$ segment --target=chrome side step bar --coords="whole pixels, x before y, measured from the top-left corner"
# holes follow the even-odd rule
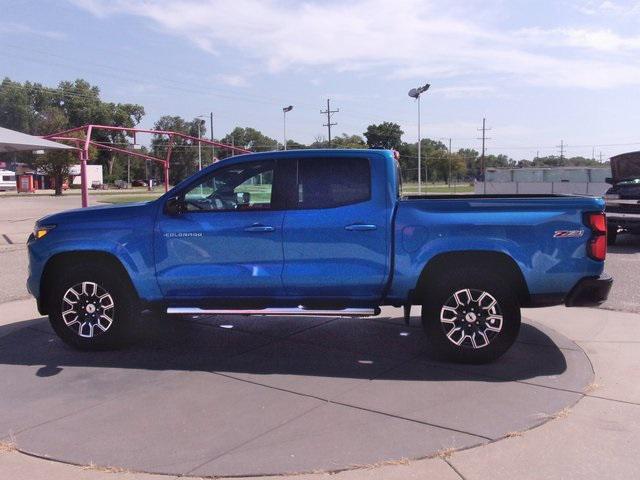
[[[196,315],[254,315],[258,316],[262,315],[267,316],[349,316],[374,316],[380,313],[380,308],[348,308],[331,310],[313,309],[307,309],[300,306],[292,308],[274,308],[252,309],[207,309],[187,307],[171,307],[167,308],[167,314]]]

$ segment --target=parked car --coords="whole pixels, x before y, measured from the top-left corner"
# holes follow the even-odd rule
[[[145,187],[148,185],[146,181],[142,180],[133,180],[132,182],[132,186],[135,187]]]
[[[301,150],[236,156],[219,162],[190,177],[153,202],[84,209],[50,215],[39,220],[28,242],[30,266],[28,288],[60,337],[74,347],[91,350],[117,346],[127,341],[129,328],[142,308],[170,314],[211,315],[237,314],[252,315],[374,316],[383,305],[404,306],[407,320],[411,305],[422,306],[422,321],[435,355],[456,361],[478,363],[490,361],[504,354],[516,339],[521,324],[520,308],[564,304],[568,306],[593,305],[606,299],[613,280],[603,274],[606,251],[606,223],[603,199],[580,196],[540,195],[466,195],[402,196],[398,163],[393,152],[384,150]]]
[[[611,162],[612,177],[606,180],[613,186],[605,193],[608,230],[608,239],[610,245],[614,244],[618,233],[640,234],[640,152],[631,152],[612,157]]]

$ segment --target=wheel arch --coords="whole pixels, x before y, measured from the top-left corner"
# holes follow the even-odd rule
[[[411,295],[411,303],[420,304],[429,291],[432,282],[437,279],[439,273],[459,267],[465,267],[484,268],[505,278],[505,283],[514,286],[518,300],[521,305],[526,305],[530,299],[530,293],[523,274],[520,268],[512,257],[502,252],[483,250],[467,250],[441,253],[430,259],[424,267],[420,275],[415,288]]]
[[[139,295],[132,281],[131,277],[121,261],[114,254],[102,251],[80,250],[78,251],[70,251],[58,253],[49,258],[44,267],[40,283],[40,293],[38,301],[38,309],[40,313],[44,315],[48,314],[48,300],[51,293],[51,286],[56,277],[63,269],[71,266],[93,264],[99,265],[104,268],[112,268],[119,274],[132,290],[139,299]]]

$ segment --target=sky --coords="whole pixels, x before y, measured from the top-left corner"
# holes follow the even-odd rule
[[[99,87],[105,101],[141,103],[147,111],[141,126],[150,127],[161,115],[179,115],[189,119],[214,112],[214,137],[221,137],[237,126],[251,126],[282,142],[283,134],[283,106],[295,106],[287,115],[287,138],[308,144],[327,133],[321,113],[330,97],[334,113],[332,134],[363,134],[368,124],[389,121],[401,124],[406,142],[417,141],[418,119],[416,101],[407,95],[408,89],[428,83],[432,86],[421,98],[421,135],[451,143],[453,148],[480,148],[479,131],[484,116],[488,127],[487,154],[505,154],[517,159],[558,154],[561,140],[566,146],[565,155],[604,157],[640,148],[640,1],[595,0],[495,0],[475,1],[387,0],[325,1],[219,0],[0,0],[0,76],[19,81],[34,81],[53,87],[60,81],[82,78]]]

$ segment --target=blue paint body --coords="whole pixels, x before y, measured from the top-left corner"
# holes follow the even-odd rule
[[[41,240],[29,240],[30,271],[27,288],[37,299],[40,295],[42,274],[48,261],[57,254],[80,251],[101,252],[113,255],[126,269],[140,298],[149,302],[196,306],[199,302],[223,299],[229,302],[262,299],[273,305],[296,305],[302,302],[333,300],[351,306],[405,303],[427,263],[437,255],[450,252],[487,251],[504,253],[514,260],[522,273],[530,294],[566,294],[581,278],[601,275],[605,263],[590,259],[585,252],[590,230],[583,224],[583,212],[604,210],[604,201],[599,198],[566,196],[535,198],[504,198],[464,196],[411,199],[399,199],[396,163],[391,152],[380,150],[306,150],[242,155],[222,161],[189,178],[154,202],[73,210],[49,216],[38,221],[38,225],[55,225],[55,229]],[[371,170],[371,195],[369,201],[333,208],[309,210],[282,209],[261,211],[191,212],[171,216],[164,212],[165,202],[213,171],[238,163],[265,159],[328,158],[367,157]],[[554,238],[555,230],[585,230],[585,235],[577,238]],[[263,232],[244,231],[254,224],[273,226],[273,231]],[[347,225],[376,225],[374,230],[346,230]]]

